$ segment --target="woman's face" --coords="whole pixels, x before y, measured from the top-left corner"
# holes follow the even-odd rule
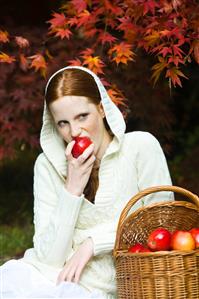
[[[50,108],[53,117],[58,131],[60,135],[67,143],[71,142],[73,138],[79,136],[81,137],[86,136],[90,138],[94,144],[94,152],[97,158],[101,159],[102,156],[111,138],[108,132],[105,127],[103,119],[105,114],[103,108],[101,104],[97,105],[90,102],[86,97],[80,96],[64,96],[51,103],[49,108]]]

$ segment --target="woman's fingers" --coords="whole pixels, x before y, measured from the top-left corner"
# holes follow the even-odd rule
[[[94,161],[95,163],[96,158],[93,154],[86,162],[86,167],[88,168],[93,167]]]
[[[79,164],[83,164],[92,154],[94,150],[94,145],[93,143],[86,148],[84,152],[77,158],[74,158],[72,155],[72,149],[75,143],[74,139],[73,141],[72,141],[68,144],[66,148],[65,153],[67,160],[75,159],[74,160],[74,162],[78,162]]]
[[[77,283],[79,282],[80,277],[84,267],[83,263],[82,265],[80,264],[79,264],[77,269],[76,270],[74,278],[74,282]]]
[[[63,281],[69,281],[68,278],[69,275],[68,274],[70,270],[69,266],[66,265],[63,269],[59,274],[57,280],[57,284],[61,283]]]
[[[81,276],[83,270],[86,265],[90,259],[93,255],[93,242],[91,238],[87,238],[80,246],[76,252],[66,264],[63,269],[59,274],[57,281],[57,285],[58,284],[63,281],[74,282],[78,282]]]
[[[83,163],[93,154],[94,149],[94,145],[93,143],[89,145],[85,150],[77,159],[78,163],[79,161],[81,165]]]
[[[68,145],[65,152],[66,156],[66,158],[68,161],[67,166],[67,170],[65,186],[68,191],[73,194],[77,196],[83,195],[82,194],[89,179],[95,159],[95,157],[93,153],[94,151],[94,144],[91,144],[77,159],[73,157],[71,152],[75,141],[71,141]]]
[[[73,264],[72,266],[68,265],[68,267],[65,266],[63,270],[60,273],[57,279],[57,285],[62,282],[64,281],[71,282],[78,282],[83,268],[84,267],[80,268],[80,265]]]
[[[64,281],[64,270],[63,270],[59,273],[56,284],[58,285],[59,284],[63,281]]]
[[[73,279],[75,274],[75,270],[73,269],[72,269],[68,272],[67,273],[65,276],[65,279],[64,280],[68,282],[73,282]]]
[[[65,153],[67,160],[68,160],[73,157],[72,154],[72,149],[75,143],[75,141],[73,140],[69,143],[68,144],[66,148]]]

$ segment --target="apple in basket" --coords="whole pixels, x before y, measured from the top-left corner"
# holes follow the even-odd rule
[[[195,240],[195,244],[196,248],[199,248],[199,228],[193,228],[188,232],[190,232]]]
[[[139,243],[134,244],[136,245],[131,246],[128,250],[128,252],[134,253],[147,252],[151,252],[151,250],[145,247],[141,244]]]
[[[92,145],[92,142],[89,137],[83,136],[85,137],[76,137],[73,139],[75,142],[75,143],[72,149],[72,154],[74,158],[78,158],[91,143]]]
[[[149,234],[147,242],[148,247],[153,251],[166,251],[170,249],[171,235],[171,234],[167,229],[163,228],[157,228]]]
[[[195,249],[195,242],[194,238],[191,233],[187,231],[177,230],[172,234],[171,243],[171,248],[174,250],[191,250]]]

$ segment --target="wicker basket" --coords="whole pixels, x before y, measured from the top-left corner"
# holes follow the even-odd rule
[[[123,210],[120,217],[117,230],[115,246],[113,252],[115,260],[118,295],[118,299],[199,299],[199,250],[185,251],[163,251],[147,253],[128,253],[128,248],[138,242],[145,245],[148,235],[155,229],[159,227],[164,227],[172,232],[176,230],[188,230],[194,227],[199,227],[199,197],[185,189],[174,186],[159,186],[146,189],[136,195],[131,199]],[[160,191],[172,191],[188,197],[191,202],[183,201],[162,202],[143,207],[128,215],[128,213],[134,204],[143,197],[149,194]]]

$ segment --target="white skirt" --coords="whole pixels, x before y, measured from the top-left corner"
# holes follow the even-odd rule
[[[104,299],[100,294],[100,292],[90,292],[81,286],[75,283],[63,282],[58,285],[56,285],[52,282],[46,279],[35,267],[20,260],[10,260],[0,267],[0,299],[9,298],[67,298],[97,298]]]

